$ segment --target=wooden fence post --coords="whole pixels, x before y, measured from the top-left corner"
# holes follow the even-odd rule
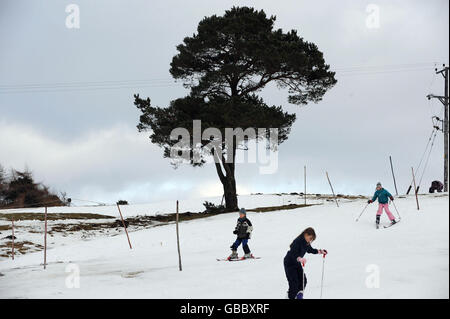
[[[123,226],[126,234],[130,249],[132,249],[131,241],[130,240],[126,225],[125,224],[125,220],[124,222],[123,216],[120,209],[120,206],[117,202],[117,207],[120,215]]]
[[[418,190],[416,186],[415,176],[414,169],[415,168],[411,167],[412,171],[413,182],[414,186],[415,196],[416,198],[417,210],[420,210],[418,198]]]
[[[46,255],[47,249],[47,207],[45,207],[44,220],[45,224],[44,229],[44,269],[46,269],[47,259],[47,253]]]
[[[177,241],[177,245],[179,264],[179,270],[182,271],[182,267],[181,256],[180,248],[179,231],[179,202],[177,199],[176,204],[176,229]]]
[[[330,186],[332,191],[333,196],[335,200],[337,207],[339,207],[338,201],[336,196],[332,185],[329,177],[328,172],[326,172],[326,175]]]

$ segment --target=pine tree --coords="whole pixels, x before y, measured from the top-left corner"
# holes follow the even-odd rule
[[[283,111],[281,106],[268,106],[258,94],[269,84],[273,83],[289,92],[288,103],[305,105],[309,102],[319,102],[325,93],[336,84],[335,74],[325,62],[322,53],[315,44],[304,40],[293,30],[285,33],[280,29],[274,29],[275,16],[267,17],[264,11],[246,7],[234,7],[221,16],[214,15],[201,20],[194,36],[184,38],[184,42],[176,47],[178,52],[172,59],[170,73],[175,79],[183,81],[184,85],[190,89],[190,95],[172,101],[168,107],[164,108],[152,106],[149,98],[143,99],[136,93],[134,105],[141,111],[139,131],[151,130],[151,141],[164,149],[164,157],[170,157],[170,149],[179,142],[170,139],[170,134],[174,128],[185,127],[192,136],[193,120],[201,120],[204,127],[213,127],[219,129],[224,137],[224,128],[278,128],[278,141],[268,147],[278,146],[287,139],[292,125],[295,121],[295,115]],[[204,164],[207,156],[214,156],[216,170],[224,190],[226,210],[234,210],[238,208],[235,174],[235,161],[236,149],[241,146],[224,139],[220,143],[223,150],[222,156],[206,151],[200,154],[201,162],[191,161],[192,166],[200,166]],[[193,152],[195,145],[184,145]],[[268,136],[255,136],[256,140]],[[202,141],[203,146],[211,141]]]
[[[31,171],[27,169],[24,171],[13,170],[11,170],[11,175],[9,179],[3,183],[0,195],[0,205],[11,208],[26,207],[58,206],[62,206],[66,203],[60,200],[58,196],[50,192],[49,187],[46,186],[40,183],[35,182]]]

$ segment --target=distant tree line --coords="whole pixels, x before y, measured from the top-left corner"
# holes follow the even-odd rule
[[[12,208],[54,206],[64,206],[68,204],[64,192],[60,197],[50,191],[48,186],[35,182],[32,174],[29,170],[21,171],[13,169],[11,170],[9,176],[5,171],[4,167],[0,165],[0,208]]]

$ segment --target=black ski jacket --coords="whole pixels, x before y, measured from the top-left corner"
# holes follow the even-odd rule
[[[237,224],[233,233],[234,234],[236,234],[239,239],[250,239],[250,235],[253,229],[252,224],[249,219],[248,220],[246,216],[245,218],[240,218],[237,220]]]
[[[307,253],[314,254],[318,254],[318,250],[311,247],[311,245],[307,243],[303,235],[300,235],[294,240],[290,246],[290,249],[286,255],[285,260],[287,263],[292,264],[298,264],[297,259],[299,257],[303,257]]]

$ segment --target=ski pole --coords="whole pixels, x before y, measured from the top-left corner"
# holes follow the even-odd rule
[[[391,201],[396,211],[399,218],[400,221],[401,219],[401,217],[397,208],[394,201]]]
[[[321,286],[320,299],[322,299],[323,288],[324,276],[324,270],[325,260],[326,254],[324,254],[323,257],[322,271]]]
[[[306,263],[302,263],[303,279],[303,288],[302,292],[303,290],[303,296],[305,292],[305,282],[306,278],[305,271],[305,267]]]
[[[356,220],[357,223],[364,212],[367,208],[369,204],[370,203],[367,203],[363,210],[360,214]]]

